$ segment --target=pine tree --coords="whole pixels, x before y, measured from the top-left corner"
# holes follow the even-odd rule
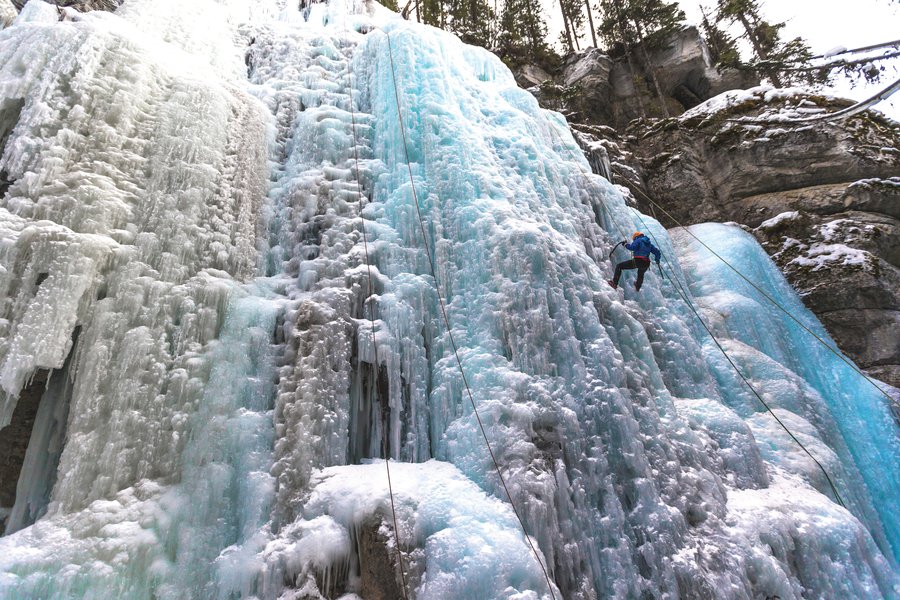
[[[582,0],[558,0],[564,20],[565,32],[565,36],[564,41],[569,52],[580,50],[579,40],[582,35],[578,33],[584,28],[584,14],[582,11]]]
[[[466,43],[480,46],[486,48],[492,48],[494,41],[494,31],[495,13],[485,0],[450,0],[448,11],[448,29],[456,34]]]
[[[639,39],[645,43],[648,48],[655,49],[660,47],[673,34],[681,29],[685,20],[685,14],[676,2],[667,2],[663,0],[632,0],[629,15],[639,35]]]
[[[743,37],[749,41],[756,58],[750,65],[769,78],[775,86],[782,87],[786,84],[801,82],[815,83],[823,81],[821,73],[814,71],[791,71],[784,68],[789,64],[809,61],[811,54],[808,45],[801,37],[785,42],[781,38],[781,31],[786,23],[770,23],[762,18],[758,0],[717,0],[717,22],[739,23],[744,31]]]
[[[420,12],[421,22],[435,27],[444,28],[446,19],[445,18],[446,13],[443,0],[418,0],[417,7]]]
[[[632,57],[632,48],[637,48],[644,72],[648,75],[659,99],[662,113],[668,117],[667,103],[654,68],[650,59],[650,51],[662,46],[673,33],[681,28],[685,17],[684,13],[675,2],[667,2],[663,0],[600,0],[600,6],[604,16],[600,23],[599,34],[612,45],[621,44],[631,69],[635,73]]]
[[[603,14],[597,31],[606,42],[614,44],[618,43],[639,45],[642,41],[649,50],[658,48],[673,33],[681,28],[686,16],[676,2],[667,2],[663,0],[600,0],[599,6]]]
[[[601,17],[597,31],[607,47],[613,49],[620,48],[624,55],[630,71],[637,80],[637,71],[632,56],[630,40],[633,39],[629,33],[627,20],[618,0],[600,0],[599,9],[601,13]],[[646,112],[640,93],[636,97],[641,118],[646,118]]]
[[[635,2],[638,12],[632,12],[631,17],[638,35],[638,42],[644,58],[645,68],[649,74],[660,102],[660,106],[665,117],[670,116],[665,95],[664,95],[648,52],[648,46],[655,46],[660,45],[673,33],[681,27],[680,23],[684,20],[684,12],[674,3],[668,3],[661,0],[644,0]]]
[[[530,62],[541,64],[552,58],[553,54],[546,42],[547,28],[542,16],[539,0],[507,0],[504,4],[500,19],[497,40],[497,54],[511,66],[516,66]]]
[[[713,64],[721,68],[740,68],[742,64],[735,39],[721,28],[718,21],[711,19],[705,8],[701,5],[702,20],[701,24],[707,46],[710,52],[710,57]]]

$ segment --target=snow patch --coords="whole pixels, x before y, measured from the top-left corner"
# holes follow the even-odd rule
[[[778,214],[774,217],[762,222],[757,228],[764,231],[767,230],[775,229],[783,225],[789,221],[797,220],[800,216],[799,211],[789,211]]]
[[[795,264],[802,267],[811,267],[812,271],[817,271],[826,267],[837,266],[866,265],[872,258],[871,254],[865,251],[842,244],[832,244],[816,242],[807,249],[804,254],[793,259],[789,264]]]

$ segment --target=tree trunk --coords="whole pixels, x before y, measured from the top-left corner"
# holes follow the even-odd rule
[[[529,43],[529,48],[532,54],[536,54],[536,50],[540,47],[543,41],[542,37],[536,27],[538,22],[534,13],[534,7],[531,0],[527,0],[526,5],[529,19],[528,23],[529,35],[530,38]]]
[[[574,51],[573,40],[567,15],[565,7],[565,0],[559,0],[560,8],[562,14],[565,30],[567,45],[568,52],[571,53]]]
[[[408,20],[409,16],[409,11],[411,7],[412,3],[413,0],[409,0],[407,3],[400,12],[403,19]]]
[[[571,24],[571,26],[573,34],[573,38],[576,50],[576,51],[580,51],[580,46],[578,38],[577,30],[575,28],[574,20]]]
[[[594,24],[592,17],[592,13],[590,5],[590,0],[585,0],[585,5],[589,22],[589,26],[592,39],[593,47],[598,48]]]
[[[628,66],[632,76],[632,84],[634,87],[634,82],[637,72],[632,58],[630,46],[627,39],[625,24],[625,20],[622,13],[620,0],[612,0],[616,10],[616,22],[620,41],[623,46]],[[635,93],[641,117],[645,120],[647,116],[643,101],[642,100],[640,91],[635,87]]]
[[[639,22],[633,21],[638,34],[640,47],[642,51],[647,72],[649,73],[662,108],[663,114],[666,118],[670,117],[667,105],[666,98],[663,93],[647,50],[645,42],[645,37]]]
[[[751,24],[744,13],[740,13],[736,16],[741,23],[745,30],[757,57],[760,61],[764,61],[768,60],[768,56],[764,49],[762,48]],[[762,69],[766,75],[770,78],[775,86],[779,88],[783,87],[781,80],[776,71],[770,67],[766,67]]]

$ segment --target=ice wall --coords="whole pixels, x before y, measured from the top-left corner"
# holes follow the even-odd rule
[[[144,597],[165,585],[166,527],[178,513],[166,504],[168,490],[183,479],[185,459],[215,358],[209,343],[221,337],[227,309],[240,281],[255,273],[260,209],[267,179],[265,107],[212,68],[195,68],[205,59],[157,39],[152,29],[179,22],[179,15],[162,7],[155,23],[123,15],[87,14],[75,21],[57,22],[57,9],[37,2],[29,3],[18,22],[0,33],[0,170],[9,184],[0,203],[2,319],[0,370],[4,422],[10,418],[19,390],[36,369],[62,369],[68,356],[71,385],[64,445],[54,479],[27,482],[30,488],[52,485],[46,516],[35,525],[3,539],[4,546],[20,548],[4,565],[0,595],[10,598],[91,597]],[[243,73],[243,55],[228,37],[217,57],[234,57],[232,73]],[[71,342],[76,326],[81,327],[76,346]],[[38,470],[26,476],[44,478]]]
[[[870,495],[882,521],[894,556],[900,555],[900,469],[900,441],[887,397],[787,315],[786,310],[832,348],[837,347],[824,328],[803,304],[752,237],[738,228],[714,224],[691,227],[691,234],[681,230],[674,235],[693,297],[714,316],[712,321],[741,359],[750,359],[742,365],[770,402],[792,419],[801,432],[818,430],[816,437],[824,438],[833,452],[841,454],[841,464],[856,464],[866,485],[856,485],[846,492],[852,495]],[[750,426],[763,443],[785,447],[772,461],[787,461],[791,445],[787,439],[783,444],[772,438],[785,436],[770,424],[757,430],[756,425],[763,425],[758,419]],[[758,286],[784,309],[778,307],[700,244],[698,238]],[[813,478],[818,469],[806,458],[798,457]],[[807,396],[806,403],[798,403],[796,398]],[[891,388],[877,381],[876,385],[886,390]]]
[[[866,462],[874,459],[859,427],[846,427],[840,405],[856,392],[832,393],[814,371],[834,366],[798,342],[780,343],[753,330],[753,303],[730,299],[748,311],[730,319],[704,286],[711,281],[736,289],[698,253],[679,241],[678,251],[656,222],[627,208],[619,190],[591,172],[560,115],[541,110],[498,59],[443,32],[404,21],[375,4],[333,2],[314,4],[306,15],[284,2],[126,2],[116,14],[88,14],[64,23],[35,0],[20,22],[0,32],[0,168],[12,183],[0,202],[1,382],[8,420],[18,391],[36,368],[61,368],[70,356],[67,435],[45,517],[0,541],[0,595],[6,597],[255,598],[399,596],[404,583],[416,598],[612,598],[899,597],[890,481],[875,485]],[[652,271],[640,293],[608,288],[610,248],[637,228],[652,231],[667,257],[684,257],[685,270],[667,261],[673,277],[695,292],[728,349],[768,394],[782,417],[828,469],[848,508],[835,504],[820,473],[771,421],[719,354],[673,286]],[[497,460],[540,557],[532,555],[487,452],[438,306],[444,300],[459,358]],[[781,296],[790,292],[762,254],[747,259]],[[395,531],[382,449],[390,456],[397,522]]]

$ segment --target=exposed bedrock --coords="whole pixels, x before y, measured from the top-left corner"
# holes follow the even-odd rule
[[[641,135],[634,145],[648,194],[670,214],[655,213],[663,222],[690,224],[708,221],[735,221],[751,229],[816,315],[822,320],[842,350],[877,377],[895,386],[900,383],[900,218],[900,136],[899,125],[871,111],[845,120],[813,122],[802,126],[773,123],[777,118],[802,116],[846,106],[846,101],[782,92],[775,99],[765,92],[736,92],[724,108],[690,111],[677,119],[662,120]],[[651,214],[655,209],[639,196],[640,207]],[[746,115],[760,118],[755,122],[737,122]]]
[[[566,56],[556,72],[551,73],[536,65],[525,65],[517,69],[516,76],[518,83],[536,95],[543,106],[562,111],[574,122],[607,125],[623,129],[632,119],[676,115],[726,90],[755,85],[759,82],[748,73],[730,69],[720,71],[712,65],[707,47],[696,27],[688,26],[674,33],[655,49],[650,49],[646,59],[637,48],[613,48],[609,53],[593,48]],[[654,78],[658,84],[662,97],[657,94]]]

